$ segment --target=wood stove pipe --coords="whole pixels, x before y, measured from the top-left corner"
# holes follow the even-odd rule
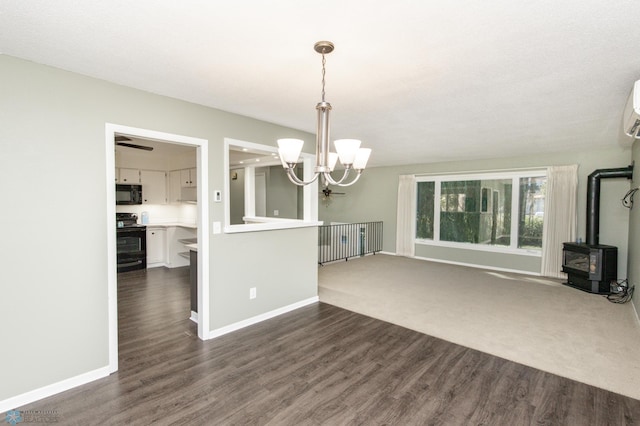
[[[587,193],[586,242],[589,245],[599,245],[599,225],[600,203],[600,190],[601,184],[600,180],[604,178],[623,178],[632,179],[633,173],[633,164],[623,168],[603,169],[596,170],[588,176]]]

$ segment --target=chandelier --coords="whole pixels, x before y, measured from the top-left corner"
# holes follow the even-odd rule
[[[366,166],[372,149],[360,148],[361,141],[356,139],[341,139],[334,142],[336,152],[330,152],[329,143],[330,126],[329,121],[329,114],[332,107],[325,99],[325,55],[331,53],[334,49],[333,43],[326,41],[319,41],[314,46],[314,50],[322,55],[322,84],[321,101],[316,105],[317,115],[316,150],[316,162],[314,178],[306,182],[297,177],[294,170],[302,150],[304,141],[299,139],[279,139],[278,142],[280,159],[290,181],[299,186],[307,185],[314,182],[320,176],[324,188],[330,185],[341,186],[350,186],[358,180]],[[330,175],[339,159],[344,168],[344,173],[340,179],[336,180]],[[355,177],[347,182],[352,170],[356,173]]]

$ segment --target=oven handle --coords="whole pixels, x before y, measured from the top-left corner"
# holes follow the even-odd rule
[[[125,263],[118,263],[118,266],[121,267],[125,267],[138,265],[142,263],[142,260],[137,260],[137,261]]]

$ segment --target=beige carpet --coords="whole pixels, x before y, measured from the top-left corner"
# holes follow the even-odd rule
[[[635,398],[640,400],[640,324],[631,303],[615,305],[602,296],[590,294],[560,284],[560,280],[554,280],[517,274],[496,272],[379,254],[319,267],[319,293],[321,301],[539,369]]]

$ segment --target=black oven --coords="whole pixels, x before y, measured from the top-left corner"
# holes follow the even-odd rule
[[[137,215],[128,213],[116,213],[117,227],[117,272],[124,272],[142,269],[146,269],[147,264],[146,259],[146,225],[136,225]]]

